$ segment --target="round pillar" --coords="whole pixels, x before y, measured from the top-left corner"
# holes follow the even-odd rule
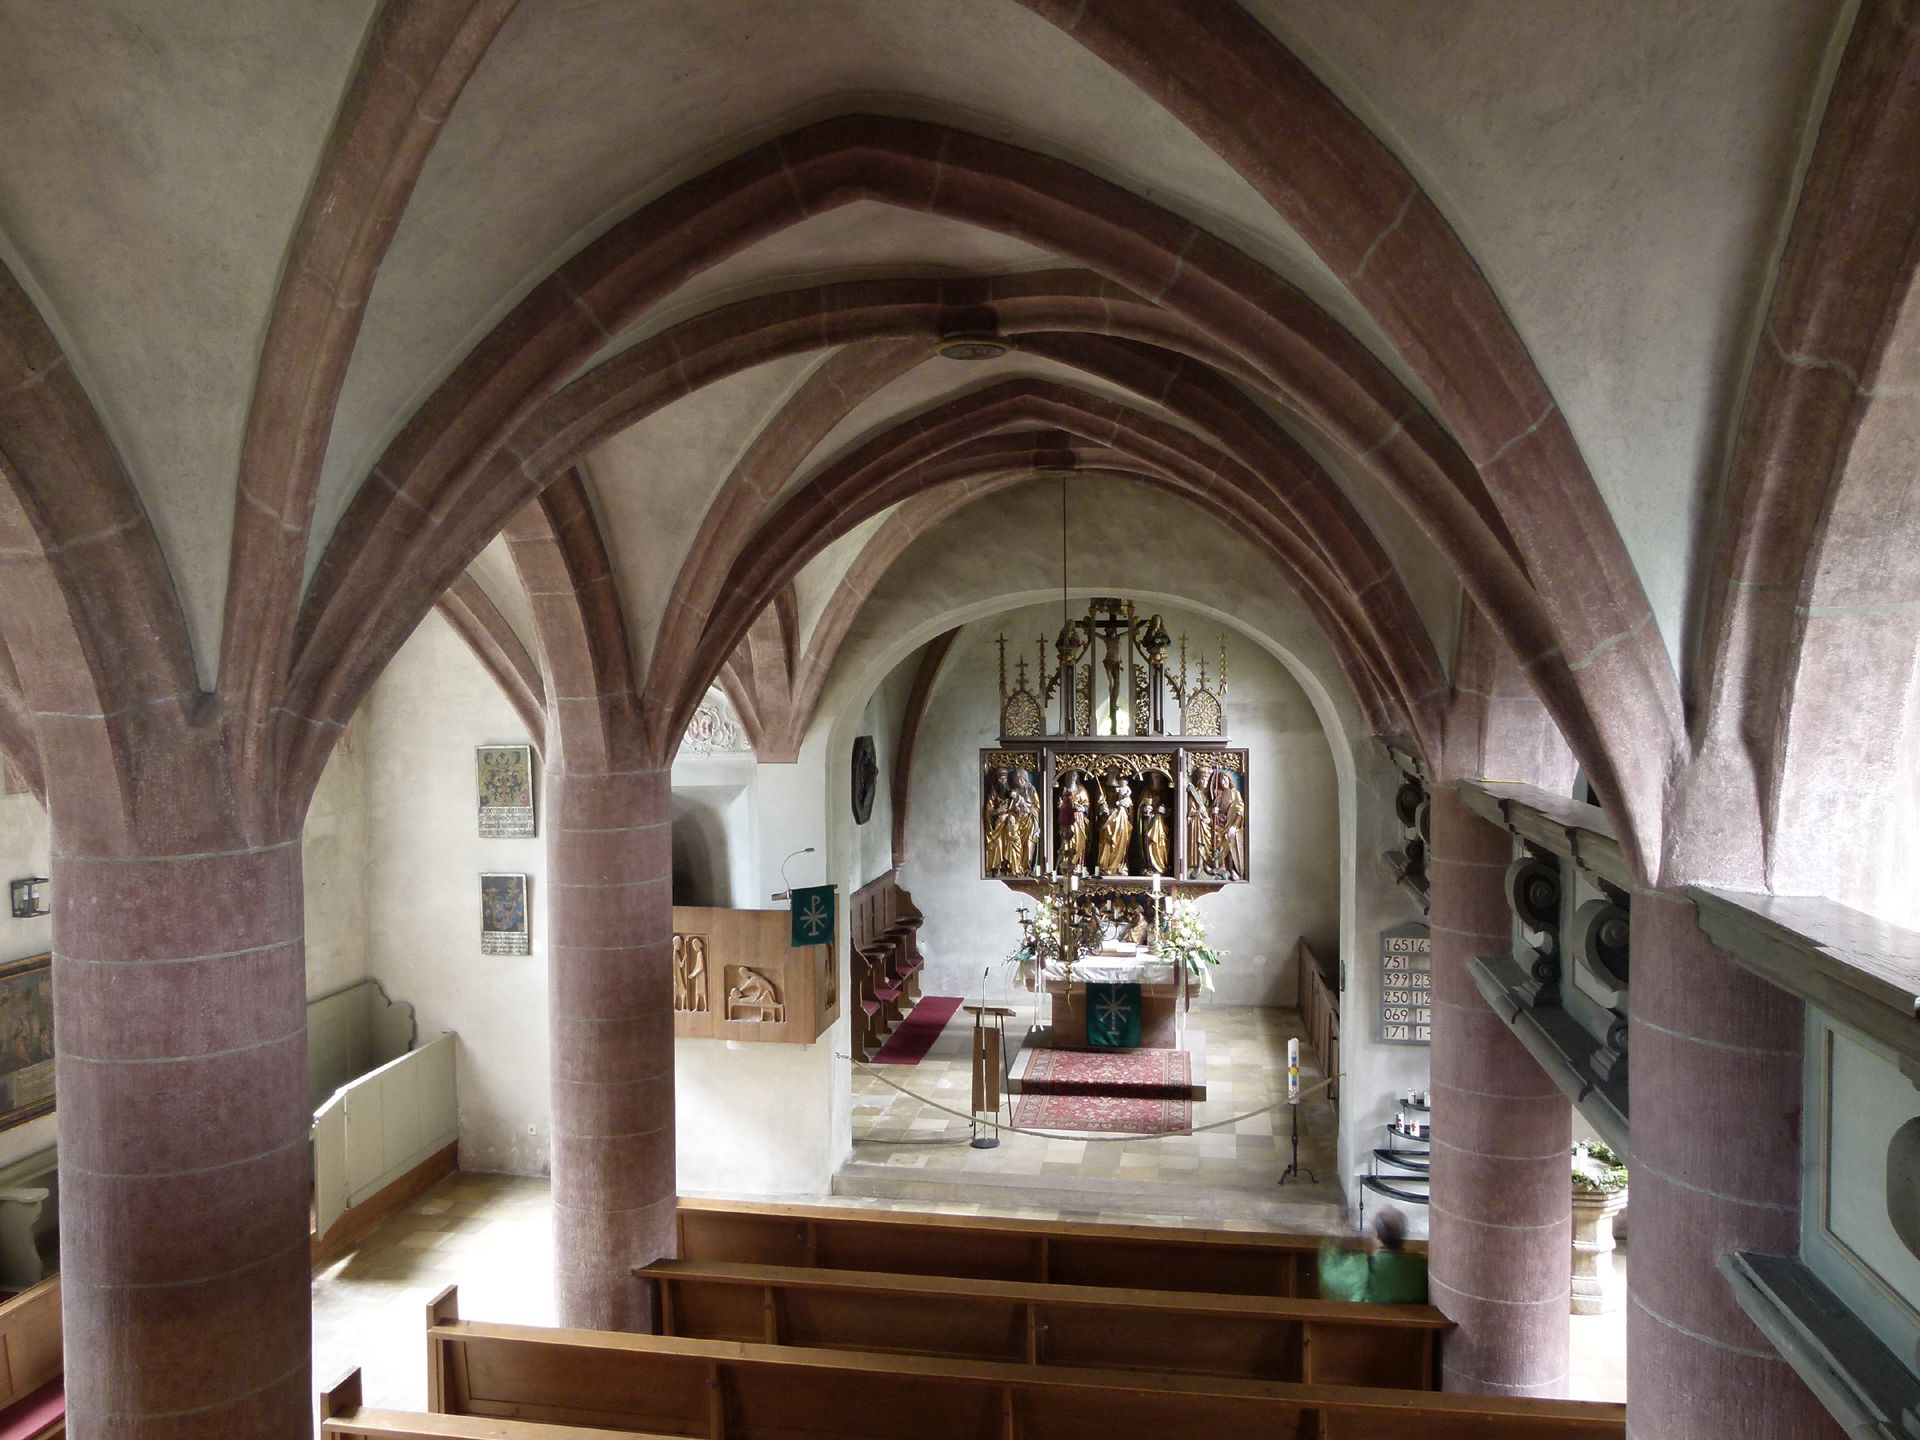
[[[300,842],[182,854],[92,854],[61,829],[56,805],[51,863],[67,1433],[75,1440],[179,1440],[216,1435],[237,1440],[296,1440],[311,1433],[310,1178]]]
[[[1430,1269],[1432,1301],[1459,1326],[1443,1348],[1443,1386],[1452,1391],[1551,1397],[1565,1395],[1569,1365],[1571,1226],[1571,1105],[1483,999],[1466,966],[1475,955],[1508,953],[1511,929],[1503,879],[1511,857],[1511,837],[1469,810],[1449,786],[1433,792],[1430,915],[1433,978]]]
[[[654,1325],[650,1289],[632,1278],[632,1268],[675,1253],[674,1042],[670,946],[672,925],[670,783],[665,769],[576,772],[550,765],[546,772],[552,1092],[552,1188],[556,1249],[556,1302],[561,1325],[643,1331]]]
[[[1827,1440],[1840,1440],[1840,1428],[1740,1309],[1718,1265],[1722,1254],[1745,1249],[1787,1255],[1798,1253],[1804,1005],[1743,969],[1704,935],[1691,902],[1669,894],[1642,891],[1632,902],[1631,943],[1635,960],[1630,1010],[1632,1211],[1628,1330],[1629,1432],[1640,1440]]]

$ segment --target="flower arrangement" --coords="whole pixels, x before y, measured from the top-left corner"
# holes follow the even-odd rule
[[[1226,953],[1209,945],[1206,926],[1193,899],[1176,897],[1166,903],[1161,951],[1185,966],[1190,978],[1202,982],[1205,989],[1213,989],[1212,969],[1220,964]]]
[[[1023,906],[1021,912],[1022,936],[1020,944],[1008,958],[1008,963],[1015,971],[1017,979],[1030,987],[1034,974],[1057,960],[1059,952],[1059,931],[1055,909],[1051,902],[1041,901],[1030,917]]]
[[[1610,1147],[1598,1142],[1580,1142],[1573,1146],[1571,1183],[1574,1190],[1590,1194],[1614,1194],[1627,1188],[1629,1176],[1628,1169],[1619,1154]]]

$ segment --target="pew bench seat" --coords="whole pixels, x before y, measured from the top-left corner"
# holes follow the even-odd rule
[[[429,1392],[432,1411],[716,1440],[1131,1440],[1242,1440],[1245,1436],[1313,1437],[1317,1440],[1624,1440],[1624,1406],[935,1358],[460,1321],[451,1290],[429,1307]]]
[[[610,1430],[505,1419],[425,1413],[363,1406],[362,1373],[355,1368],[319,1397],[320,1435],[341,1440],[675,1440],[668,1437],[626,1430]]]
[[[1432,1306],[1360,1306],[1330,1301],[917,1275],[712,1261],[667,1260],[634,1270],[659,1287],[663,1333],[668,1336],[1110,1369],[1130,1369],[1429,1390],[1437,1387],[1437,1345],[1452,1324]]]

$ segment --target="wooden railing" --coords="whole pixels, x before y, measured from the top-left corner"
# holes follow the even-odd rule
[[[1326,1094],[1329,1102],[1337,1107],[1339,1098],[1340,1052],[1340,993],[1337,961],[1329,965],[1303,938],[1298,942],[1297,965],[1299,984],[1299,1005],[1307,1042],[1319,1058],[1325,1075],[1331,1079]]]
[[[342,1086],[315,1112],[312,1132],[315,1197],[315,1257],[342,1252],[342,1248],[454,1169],[458,1136],[455,1037],[449,1031]]]

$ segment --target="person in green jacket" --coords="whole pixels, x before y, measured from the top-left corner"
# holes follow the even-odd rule
[[[1359,1235],[1343,1240],[1329,1240],[1322,1247],[1319,1259],[1320,1296],[1324,1299],[1405,1304],[1425,1304],[1428,1299],[1427,1265],[1425,1259],[1405,1251],[1406,1219],[1402,1212],[1390,1206],[1378,1212],[1371,1226]]]

